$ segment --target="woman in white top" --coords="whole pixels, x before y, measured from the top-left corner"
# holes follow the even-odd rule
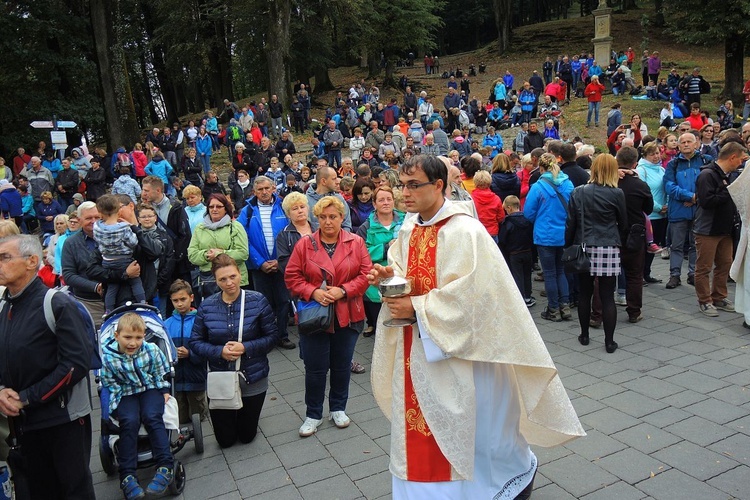
[[[626,130],[626,137],[636,140],[633,132],[634,129],[639,129],[641,138],[648,135],[648,130],[647,126],[643,123],[639,114],[632,114],[630,122],[630,128]],[[634,144],[634,147],[638,148],[641,144]]]

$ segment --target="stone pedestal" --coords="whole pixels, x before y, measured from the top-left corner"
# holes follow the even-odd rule
[[[611,8],[604,7],[596,9],[592,12],[595,19],[595,36],[592,40],[594,47],[594,57],[598,65],[604,68],[608,67],[611,56],[612,40],[614,39],[610,36]]]

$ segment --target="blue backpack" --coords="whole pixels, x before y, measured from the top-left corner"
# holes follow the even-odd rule
[[[85,325],[87,336],[91,342],[92,353],[90,369],[95,370],[100,369],[102,365],[98,340],[98,336],[94,321],[91,315],[84,305],[73,297],[70,293],[67,287],[60,289],[50,289],[46,292],[43,305],[44,316],[48,326],[54,334],[56,331],[56,319],[52,307],[52,298],[57,293],[62,293],[71,298],[77,309],[81,318]]]

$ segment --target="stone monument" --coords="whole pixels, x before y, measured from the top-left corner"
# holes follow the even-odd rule
[[[595,36],[592,40],[594,47],[594,57],[598,65],[604,68],[608,67],[611,56],[612,41],[614,39],[610,36],[611,20],[611,15],[612,9],[607,7],[606,0],[600,0],[598,7],[592,12],[595,18]]]

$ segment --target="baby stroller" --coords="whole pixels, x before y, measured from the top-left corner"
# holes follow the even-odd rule
[[[135,312],[141,316],[146,325],[145,341],[155,343],[166,356],[172,367],[169,376],[173,380],[175,373],[174,366],[177,360],[176,349],[165,328],[157,308],[146,304],[133,304],[129,303],[116,309],[106,316],[99,333],[99,348],[114,335],[119,318],[127,312]],[[115,475],[118,470],[117,454],[119,437],[118,423],[109,413],[109,392],[101,383],[98,372],[95,372],[97,387],[100,398],[102,418],[99,446],[100,459],[103,469],[107,475]],[[204,448],[200,414],[192,414],[192,428],[175,426],[164,421],[170,436],[170,447],[173,455],[179,452],[192,438],[197,453],[203,453]],[[143,425],[139,431],[137,467],[142,468],[151,467],[155,465],[148,435]],[[184,489],[186,478],[184,465],[175,457],[174,470],[174,480],[168,489],[172,495],[180,495]],[[174,384],[171,384],[171,394],[174,398]]]

